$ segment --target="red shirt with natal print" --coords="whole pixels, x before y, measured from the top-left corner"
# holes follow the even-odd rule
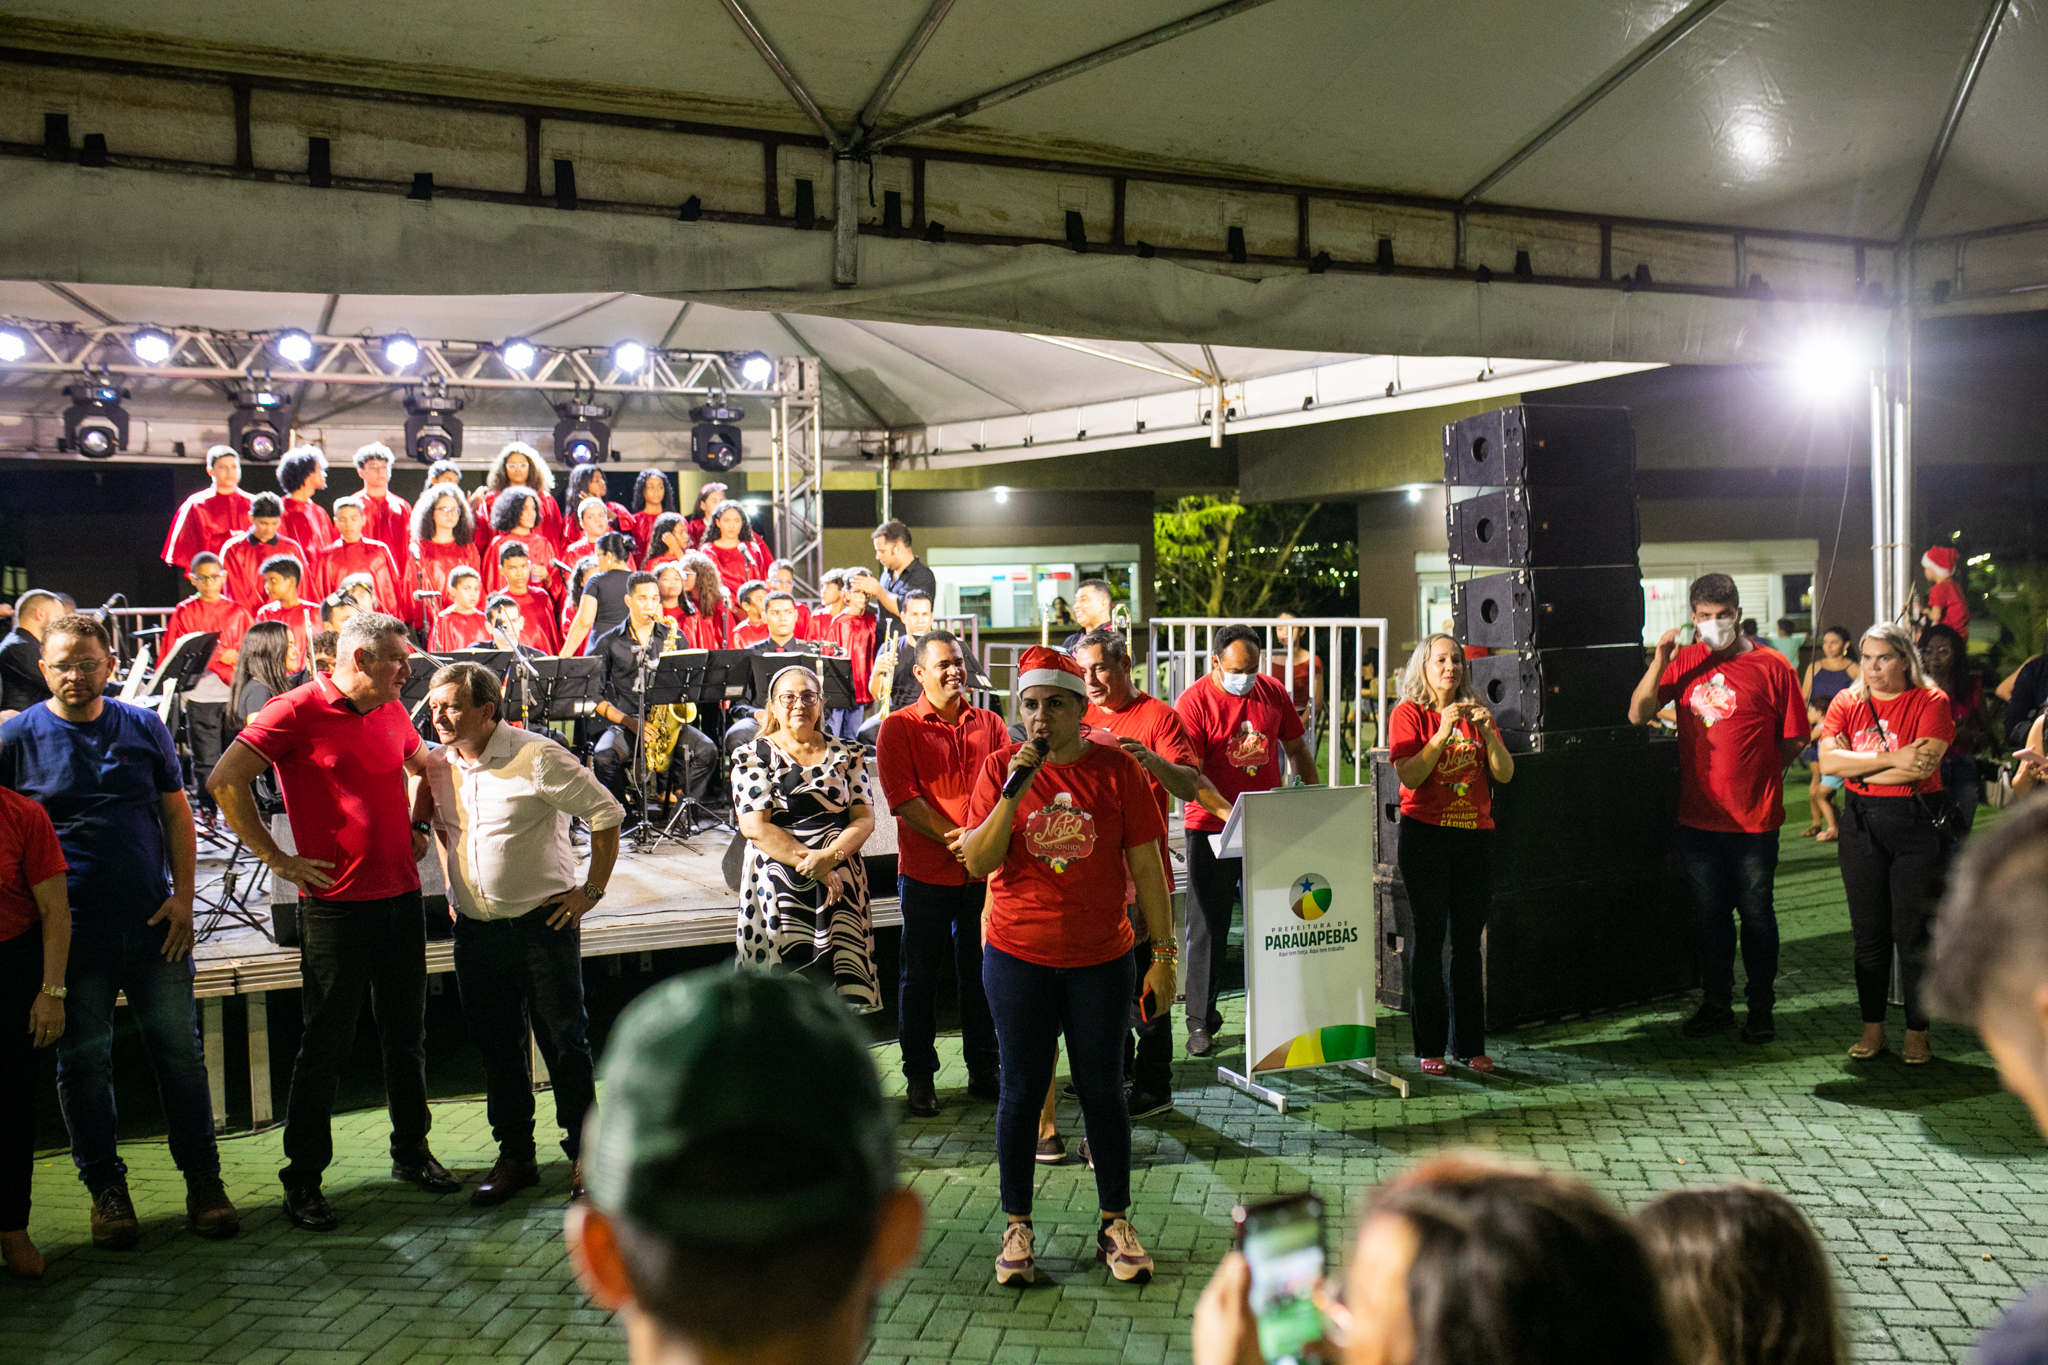
[[[1400,805],[1403,816],[1443,828],[1493,829],[1484,729],[1470,721],[1462,720],[1454,728],[1432,772],[1420,788],[1412,789],[1403,784]],[[1390,758],[1398,765],[1422,751],[1437,733],[1442,721],[1441,712],[1405,700],[1396,707],[1389,720]]]
[[[1948,695],[1936,687],[1910,688],[1894,699],[1859,698],[1846,688],[1832,700],[1822,724],[1822,737],[1847,735],[1850,749],[1859,754],[1894,751],[1925,737],[1952,743],[1955,735]],[[1872,797],[1894,797],[1942,791],[1938,764],[1925,780],[1912,784],[1868,785],[1849,778],[1846,784],[1851,793]]]
[[[1255,675],[1253,689],[1243,698],[1224,692],[1212,673],[1195,682],[1181,696],[1174,707],[1183,722],[1202,769],[1226,800],[1233,802],[1243,792],[1269,790],[1282,785],[1281,746],[1303,735],[1304,726],[1286,690],[1272,676]],[[1220,833],[1224,822],[1192,802],[1182,811],[1185,830]]]
[[[1778,829],[1785,819],[1779,739],[1806,739],[1811,732],[1798,679],[1785,657],[1776,650],[1756,645],[1733,655],[1716,655],[1702,642],[1678,649],[1659,680],[1659,705],[1676,701],[1681,776],[1679,821],[1682,826],[1716,832],[1761,833]]]
[[[990,877],[992,907],[986,932],[989,946],[1036,965],[1062,969],[1099,965],[1130,951],[1135,941],[1126,910],[1126,850],[1164,839],[1165,825],[1137,763],[1118,749],[1090,743],[1072,764],[1044,763],[1019,802],[1006,858]],[[995,807],[1017,744],[1000,748],[983,762],[966,824],[977,827]]]

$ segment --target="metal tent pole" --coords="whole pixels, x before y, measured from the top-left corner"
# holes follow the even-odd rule
[[[1892,514],[1891,509],[1891,483],[1893,472],[1890,444],[1891,423],[1886,380],[1886,366],[1882,363],[1872,367],[1870,375],[1870,466],[1872,509],[1872,532],[1873,614],[1877,621],[1892,621],[1898,609],[1891,566]]]
[[[1898,319],[1901,360],[1894,373],[1891,397],[1891,439],[1893,463],[1890,496],[1892,519],[1892,577],[1895,612],[1903,610],[1913,594],[1918,560],[1913,520],[1914,482],[1912,451],[1912,393],[1914,362],[1914,343],[1911,304],[1900,310]]]

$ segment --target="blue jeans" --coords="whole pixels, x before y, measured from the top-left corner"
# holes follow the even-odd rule
[[[588,1037],[578,926],[547,927],[551,908],[543,905],[519,917],[486,921],[458,915],[454,925],[453,965],[467,1030],[485,1064],[487,1115],[501,1154],[528,1159],[535,1157],[535,1103],[525,1042],[528,1026],[547,1066],[559,1125],[566,1132],[560,1146],[572,1161],[579,1157],[583,1123],[595,1100],[592,1057]]]
[[[1099,1210],[1126,1211],[1130,1195],[1130,1125],[1124,1093],[1122,1057],[1134,987],[1133,958],[1128,952],[1098,965],[1061,970],[1029,963],[991,946],[982,952],[983,981],[1000,1043],[1001,1081],[997,1115],[997,1151],[1001,1202],[1006,1214],[1029,1216],[1034,1193],[1038,1118],[1055,1071],[1059,1038],[1065,1033],[1071,1078],[1083,1111],[1086,1135],[1094,1161]]]
[[[849,741],[856,740],[865,715],[865,708],[855,707],[827,711],[823,729],[829,736]]]
[[[1780,938],[1773,903],[1773,881],[1778,860],[1779,832],[1750,833],[1710,831],[1680,826],[1678,843],[1696,909],[1703,1003],[1732,1009],[1737,932],[1731,909],[1740,922],[1740,945],[1746,978],[1746,998],[1750,1010],[1769,1013],[1774,1007]]]
[[[155,1077],[168,1129],[169,1151],[178,1169],[187,1176],[217,1174],[220,1169],[206,1072],[193,995],[194,964],[189,956],[173,964],[160,955],[169,924],[118,931],[87,924],[75,927],[67,970],[66,1031],[57,1045],[57,1090],[80,1178],[93,1192],[125,1180],[127,1168],[117,1155],[117,1109],[111,1072],[116,996],[124,991]]]
[[[963,1055],[970,1077],[993,1076],[1000,1065],[996,1034],[983,984],[980,916],[987,884],[973,880],[959,886],[937,885],[898,875],[902,922],[899,982],[899,1041],[904,1075],[911,1080],[931,1080],[940,1065],[935,1045],[937,985],[950,966],[957,979]]]

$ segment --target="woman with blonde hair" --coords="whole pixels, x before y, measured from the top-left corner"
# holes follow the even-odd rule
[[[1927,962],[1933,912],[1956,836],[1954,812],[1942,787],[1940,764],[1955,735],[1947,696],[1928,682],[1914,639],[1904,626],[1881,622],[1864,631],[1859,643],[1860,676],[1833,699],[1821,726],[1820,772],[1846,778],[1847,801],[1841,824],[1839,864],[1850,911],[1856,985],[1864,1032],[1848,1054],[1857,1060],[1873,1057],[1886,1049],[1885,1024],[1892,957],[1897,952],[1904,995],[1905,1033],[1901,1059],[1913,1066],[1932,1060],[1920,985]]]
[[[1635,1214],[1631,1220],[1662,1283],[1670,1328],[1680,1365],[1843,1365],[1846,1354],[1837,1296],[1824,1252],[1810,1225],[1790,1200],[1763,1186],[1741,1183],[1669,1192]]]
[[[1402,785],[1397,858],[1415,919],[1405,950],[1405,974],[1413,997],[1411,1018],[1415,1051],[1425,1074],[1444,1075],[1446,1044],[1452,1059],[1483,1075],[1495,1070],[1485,1051],[1485,1004],[1480,942],[1491,894],[1491,787],[1512,780],[1515,766],[1492,715],[1474,692],[1462,647],[1449,634],[1429,634],[1414,650],[1401,678],[1399,701],[1388,721],[1390,758]],[[1448,965],[1443,960],[1446,934],[1452,947]]]

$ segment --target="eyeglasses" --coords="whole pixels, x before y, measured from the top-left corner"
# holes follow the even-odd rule
[[[822,699],[820,694],[815,691],[806,690],[801,692],[782,694],[775,699],[786,708],[809,707],[819,705]]]
[[[108,660],[100,659],[58,664],[45,662],[44,666],[48,671],[62,677],[84,677],[96,673],[106,666]]]

